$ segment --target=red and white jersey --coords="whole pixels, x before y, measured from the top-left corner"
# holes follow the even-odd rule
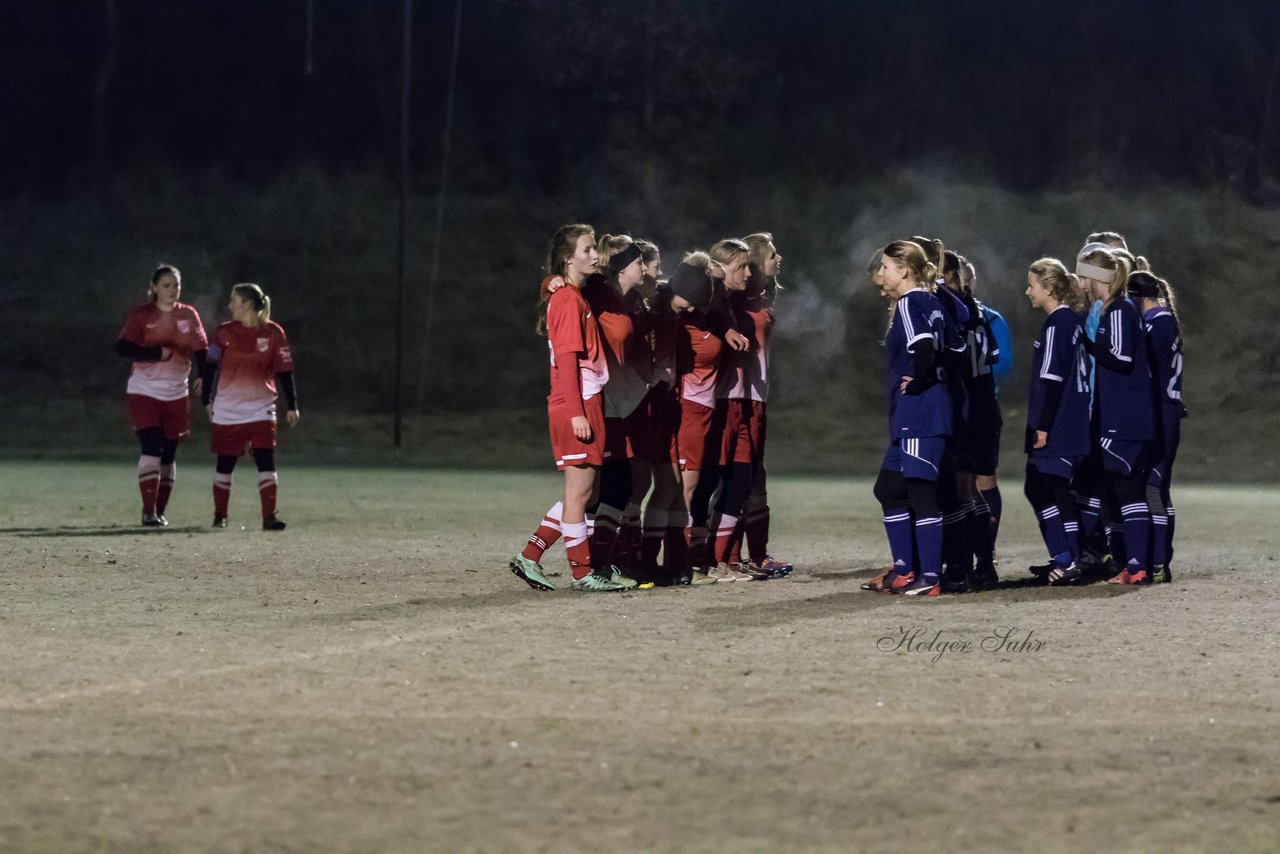
[[[746,324],[750,329],[748,337],[752,338],[752,347],[748,363],[747,379],[752,400],[763,402],[767,402],[769,389],[769,361],[772,330],[775,319],[772,309],[768,305],[759,304],[757,308],[750,308],[745,312]]]
[[[219,363],[211,420],[214,424],[236,424],[276,420],[276,391],[275,374],[294,370],[290,350],[284,330],[277,323],[269,322],[259,327],[249,327],[237,321],[228,321],[217,327],[208,358]]]
[[[682,398],[710,408],[715,408],[716,390],[722,346],[721,338],[714,332],[708,319],[698,312],[687,316],[679,330],[677,349],[677,369],[680,377]]]
[[[143,347],[163,346],[173,351],[167,361],[137,361],[133,362],[126,393],[142,395],[165,401],[182,399],[188,396],[188,380],[191,369],[191,353],[208,347],[207,337],[197,312],[189,305],[176,303],[170,311],[160,310],[153,301],[135,307],[130,313],[119,337]]]
[[[746,399],[748,395],[748,362],[752,357],[751,351],[738,351],[726,346],[722,353],[720,369],[716,387],[716,397],[720,399]],[[735,330],[742,332],[745,325],[741,322],[742,313],[740,295],[734,294],[729,296],[724,307],[726,318]]]
[[[582,400],[588,400],[601,392],[609,378],[609,370],[597,326],[590,308],[577,287],[567,284],[551,295],[547,308],[546,324],[551,367],[556,365],[556,353],[577,353],[581,382]],[[564,404],[554,387],[547,400],[550,409],[560,408]]]
[[[644,400],[650,386],[650,354],[647,341],[638,331],[623,296],[611,288],[606,281],[600,279],[588,284],[582,292],[596,319],[604,346],[608,370],[608,380],[604,387],[605,418],[624,418],[631,415]]]

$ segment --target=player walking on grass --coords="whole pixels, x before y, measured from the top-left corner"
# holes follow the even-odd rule
[[[205,330],[195,309],[180,302],[181,280],[179,269],[165,263],[154,270],[148,292],[148,301],[132,309],[116,343],[116,353],[133,360],[126,391],[131,424],[141,446],[137,470],[142,503],[142,526],[167,527],[166,509],[176,478],[176,453],[178,444],[189,435],[189,386],[198,395],[208,346]],[[194,364],[196,378],[190,380]]]
[[[938,506],[938,478],[944,447],[952,428],[952,406],[945,375],[939,366],[945,331],[944,311],[933,294],[938,270],[917,243],[900,240],[889,244],[882,252],[880,274],[885,292],[897,299],[885,343],[887,354],[887,391],[889,402],[890,442],[876,486],[876,494],[885,508],[910,508],[908,513],[885,514],[885,523],[895,564],[891,570],[861,586],[866,590],[895,592],[915,596],[939,596],[942,555],[942,521]]]
[[[1098,426],[1098,444],[1101,449],[1106,497],[1122,516],[1127,563],[1122,571],[1109,580],[1110,584],[1150,584],[1148,557],[1152,521],[1145,497],[1152,441],[1155,437],[1156,402],[1140,313],[1126,293],[1129,265],[1125,258],[1101,248],[1086,254],[1077,269],[1095,280],[1109,282],[1109,293],[1100,318],[1096,340],[1084,342],[1096,365],[1094,418]]]
[[[263,531],[283,531],[287,524],[276,515],[278,480],[274,456],[277,430],[276,403],[278,393],[284,396],[289,427],[295,428],[300,418],[290,347],[283,327],[271,320],[271,300],[257,284],[243,283],[233,286],[228,306],[232,319],[218,326],[205,366],[202,396],[212,423],[212,450],[216,457],[213,488],[215,528],[226,528],[233,472],[246,447],[251,448],[257,468]]]
[[[1033,307],[1042,310],[1046,316],[1034,345],[1028,402],[1025,448],[1028,457],[1024,490],[1036,516],[1051,562],[1030,570],[1055,585],[1079,580],[1081,571],[1077,563],[1079,530],[1069,486],[1076,467],[1089,451],[1088,367],[1084,356],[1082,315],[1084,303],[1077,279],[1055,258],[1042,258],[1029,266],[1026,294]]]
[[[1170,494],[1172,469],[1180,440],[1180,424],[1187,411],[1182,399],[1183,348],[1174,293],[1168,282],[1145,271],[1131,273],[1127,286],[1130,297],[1140,302],[1156,396],[1159,402],[1157,420],[1158,438],[1154,460],[1147,478],[1146,495],[1153,522],[1149,565],[1154,583],[1169,583],[1172,579],[1170,564],[1172,560],[1175,513]]]
[[[579,289],[596,270],[598,257],[593,228],[582,223],[563,226],[553,237],[545,268],[547,274],[541,285],[537,330],[548,337],[551,388],[547,404],[552,451],[557,467],[564,475],[564,498],[549,510],[522,553],[509,560],[511,571],[535,590],[554,590],[538,562],[547,547],[562,533],[575,590],[591,592],[615,592],[625,588],[593,570],[585,511],[596,487],[599,468],[604,460],[605,430],[602,391],[610,376],[597,324]],[[551,292],[551,284],[566,285]]]

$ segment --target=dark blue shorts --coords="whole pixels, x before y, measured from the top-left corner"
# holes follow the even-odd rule
[[[1128,440],[1101,438],[1099,442],[1104,470],[1127,477],[1146,469],[1149,462],[1150,447],[1152,443],[1146,440]]]
[[[1076,457],[1065,457],[1054,454],[1043,449],[1038,449],[1031,452],[1028,457],[1027,466],[1036,470],[1043,474],[1059,477],[1070,481],[1079,465],[1080,459]]]
[[[896,469],[906,478],[934,481],[938,478],[946,443],[946,437],[939,436],[923,438],[906,438],[894,440],[886,454],[883,467],[890,468],[891,456],[896,451]]]

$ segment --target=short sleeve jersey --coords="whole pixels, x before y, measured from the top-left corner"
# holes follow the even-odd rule
[[[219,363],[211,419],[214,424],[237,424],[276,420],[276,391],[275,374],[293,371],[291,351],[285,332],[278,324],[271,322],[255,327],[249,327],[237,321],[227,321],[217,328],[209,354],[210,360]]]
[[[716,402],[716,387],[723,343],[713,329],[710,320],[700,312],[694,312],[686,315],[679,329],[676,354],[682,399],[691,401],[713,409]]]
[[[916,288],[899,297],[886,341],[887,367],[886,383],[889,400],[891,439],[950,436],[952,427],[952,401],[947,387],[945,373],[936,365],[931,369],[937,372],[937,382],[921,394],[902,394],[899,388],[902,376],[911,376],[914,371],[912,352],[926,339],[931,340],[936,353],[942,353],[946,322],[942,308],[934,296],[922,288]]]
[[[606,418],[625,418],[633,413],[647,394],[650,360],[649,349],[646,340],[638,333],[625,299],[601,280],[584,288],[583,294],[595,317],[603,344],[608,368],[608,379],[603,389]]]
[[[1158,398],[1162,406],[1180,408],[1182,383],[1183,345],[1177,320],[1167,308],[1158,306],[1146,312],[1143,317],[1152,372]]]
[[[550,364],[555,367],[557,354],[572,353],[576,355],[581,381],[582,400],[587,400],[601,392],[609,378],[609,371],[597,324],[589,306],[576,286],[566,285],[551,295],[548,305],[546,321]],[[564,404],[554,390],[548,398],[549,409],[561,408]]]
[[[1027,410],[1027,429],[1030,434],[1043,419],[1047,383],[1061,383],[1061,392],[1044,451],[1050,455],[1068,457],[1084,457],[1090,450],[1088,366],[1083,344],[1084,330],[1081,317],[1067,305],[1061,305],[1046,317],[1034,344]]]
[[[1127,297],[1116,298],[1102,313],[1095,340],[1120,361],[1132,365],[1132,370],[1126,374],[1108,368],[1099,360],[1095,366],[1095,412],[1098,416],[1101,437],[1125,440],[1148,440],[1155,437],[1155,395],[1147,354],[1144,329],[1135,306]]]
[[[134,361],[127,386],[127,393],[142,395],[165,401],[184,399],[188,394],[188,379],[191,369],[191,353],[208,348],[208,340],[198,314],[191,306],[177,302],[170,311],[162,311],[152,301],[138,306],[132,310],[119,337],[134,344],[145,347],[162,346],[172,350],[172,356],[166,361]]]

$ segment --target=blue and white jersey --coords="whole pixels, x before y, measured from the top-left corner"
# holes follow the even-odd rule
[[[1034,345],[1028,397],[1027,426],[1029,452],[1034,439],[1034,431],[1044,428],[1049,434],[1044,452],[1051,456],[1083,457],[1090,451],[1088,364],[1083,344],[1084,329],[1081,317],[1067,305],[1061,305],[1046,317]],[[1057,407],[1049,424],[1046,410],[1046,398],[1057,397]]]
[[[1155,437],[1156,403],[1147,353],[1144,328],[1137,309],[1128,297],[1118,297],[1107,306],[1101,316],[1095,341],[1106,351],[1107,357],[1099,356],[1096,360],[1095,413],[1099,423],[1101,439],[1148,440]],[[1107,361],[1115,361],[1117,366],[1108,366]]]
[[[886,341],[887,367],[886,381],[889,404],[891,439],[950,436],[952,424],[952,406],[945,373],[939,365],[944,346],[946,323],[943,310],[935,297],[924,288],[916,288],[899,297]],[[935,354],[933,367],[935,383],[921,394],[904,394],[900,391],[901,377],[914,375],[914,349],[925,340],[931,340]]]
[[[1157,397],[1163,407],[1181,408],[1183,345],[1177,320],[1166,307],[1156,306],[1146,312],[1142,319],[1146,334],[1147,346]]]

